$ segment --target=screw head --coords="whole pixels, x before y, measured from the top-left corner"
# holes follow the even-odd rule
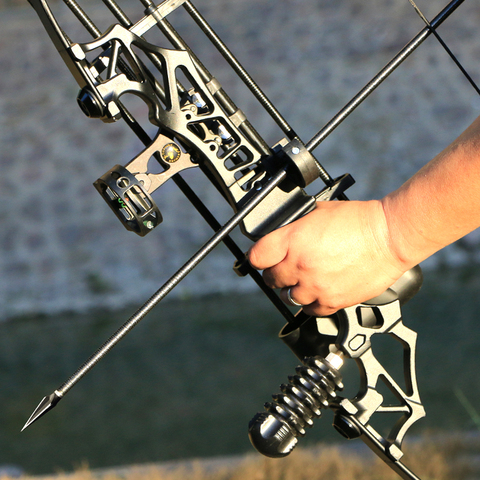
[[[103,108],[98,103],[96,99],[92,93],[86,88],[83,88],[79,93],[77,97],[78,104],[86,116],[90,118],[101,118],[104,114]]]
[[[348,439],[352,439],[357,438],[361,435],[361,433],[357,426],[346,416],[337,413],[334,417],[333,427],[344,437]]]

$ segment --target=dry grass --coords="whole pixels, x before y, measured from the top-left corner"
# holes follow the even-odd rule
[[[256,455],[213,461],[195,461],[159,466],[140,466],[115,470],[92,470],[84,466],[74,473],[43,477],[42,480],[217,480],[399,480],[399,476],[373,454],[353,453],[349,449],[325,446],[306,450],[299,449],[285,459],[269,459]],[[464,480],[472,476],[467,455],[472,454],[472,443],[467,443],[462,439],[451,438],[440,443],[426,440],[416,443],[406,450],[405,464],[423,480]],[[479,451],[480,443],[474,446],[474,453]]]

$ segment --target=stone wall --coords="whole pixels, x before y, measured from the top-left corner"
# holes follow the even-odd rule
[[[117,163],[125,164],[142,149],[139,143],[123,124],[106,125],[83,116],[75,102],[77,87],[51,43],[31,7],[17,0],[0,1],[0,162],[0,319],[28,313],[50,313],[104,306],[113,308],[145,300],[211,235],[208,228],[174,185],[167,184],[155,195],[164,217],[164,223],[144,239],[124,230],[92,186],[92,182]],[[407,0],[338,1],[288,0],[199,0],[195,3],[306,142],[423,26]],[[376,198],[395,188],[457,136],[479,114],[480,99],[436,41],[432,37],[314,152],[334,177],[348,171],[358,180],[349,193],[352,198]],[[282,134],[221,59],[202,42],[200,32],[178,14],[171,20],[195,47],[195,51],[270,144],[278,140]],[[478,82],[480,51],[480,7],[474,2],[464,4],[439,31]],[[248,280],[240,280],[231,272],[232,258],[222,246],[177,288],[176,296],[254,288]],[[193,170],[185,176],[221,220],[229,219],[230,209],[199,173]],[[476,234],[435,258],[433,262],[476,262]],[[87,1],[88,12],[104,27],[111,22],[106,11],[95,2]],[[443,1],[431,0],[418,3],[430,19],[444,7]],[[61,7],[57,15],[71,37],[77,41],[78,29]],[[141,5],[130,1],[123,8],[136,19],[141,15]],[[144,109],[133,103],[133,112],[142,116]],[[244,249],[249,244],[241,239]]]

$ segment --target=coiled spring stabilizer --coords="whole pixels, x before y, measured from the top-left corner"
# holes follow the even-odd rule
[[[273,402],[265,403],[265,411],[256,414],[249,424],[249,437],[254,447],[265,456],[276,458],[285,457],[292,451],[298,441],[297,437],[303,437],[306,433],[305,429],[313,426],[313,420],[320,417],[322,408],[327,408],[332,400],[336,398],[336,391],[343,390],[342,377],[338,370],[332,366],[328,360],[319,356],[306,358],[303,365],[296,368],[296,375],[290,376],[288,384],[282,384],[280,388],[282,393],[273,395]]]

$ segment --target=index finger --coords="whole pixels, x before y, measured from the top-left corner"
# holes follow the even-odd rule
[[[274,266],[283,261],[287,254],[288,248],[288,243],[286,240],[281,227],[281,229],[272,232],[263,237],[252,246],[247,253],[250,264],[256,269],[261,270]]]

